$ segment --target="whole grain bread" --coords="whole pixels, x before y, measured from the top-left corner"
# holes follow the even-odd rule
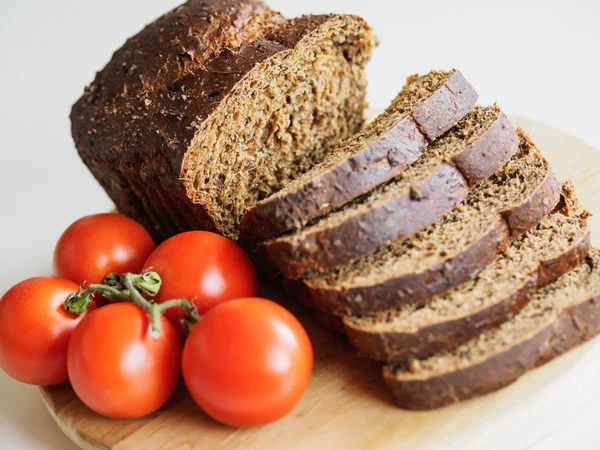
[[[352,136],[363,127],[366,83],[364,70],[375,42],[370,29],[360,17],[339,15],[308,16],[297,19],[286,19],[257,0],[190,0],[146,27],[119,49],[74,106],[71,115],[73,136],[80,156],[122,212],[139,221],[159,240],[188,229],[214,230],[236,240],[241,215],[250,206],[273,193],[323,159],[339,140]]]
[[[533,227],[556,206],[560,198],[560,186],[548,163],[530,139],[519,129],[520,145],[518,153],[494,175],[480,183],[471,190],[466,199],[437,221],[408,239],[394,243],[347,265],[312,279],[304,280],[303,300],[313,308],[336,315],[368,314],[410,303],[419,304],[448,289],[470,279],[494,260],[497,253],[508,245],[510,237],[518,236]]]
[[[434,71],[422,76],[413,75],[389,107],[360,133],[337,146],[323,161],[292,181],[280,191],[250,207],[244,215],[240,224],[240,236],[247,246],[275,237],[286,231],[299,229],[312,220],[340,207],[398,174],[422,155],[426,146],[461,120],[474,105],[478,95],[459,71]]]
[[[513,239],[508,247],[498,255],[494,261],[473,279],[434,298],[424,306],[410,305],[400,308],[386,310],[374,315],[347,317],[344,321],[348,338],[359,353],[370,358],[388,362],[403,361],[413,358],[426,358],[444,350],[451,350],[487,329],[494,328],[520,311],[530,301],[535,289],[545,286],[582,263],[588,253],[590,245],[590,231],[587,223],[588,211],[568,207],[549,215],[534,229],[520,237]]]
[[[425,153],[396,178],[300,230],[260,244],[256,253],[269,261],[287,278],[293,279],[314,277],[320,273],[349,263],[353,260],[377,250],[393,241],[405,239],[438,219],[466,197],[469,191],[469,186],[494,173],[516,152],[519,146],[519,138],[507,119],[496,106],[487,108],[477,107],[454,128],[430,146]]]
[[[383,371],[385,379],[400,407],[415,410],[429,410],[493,392],[507,386],[529,371],[538,367],[590,339],[600,333],[600,250],[593,249],[583,263],[551,284],[536,291],[533,298],[521,312],[497,328],[485,332],[452,351],[443,352],[427,359],[413,360],[407,364],[386,366]]]

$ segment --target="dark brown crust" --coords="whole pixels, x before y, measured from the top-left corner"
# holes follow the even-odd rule
[[[443,322],[420,329],[416,333],[384,332],[378,333],[360,329],[348,321],[345,321],[346,333],[351,343],[361,355],[384,362],[405,361],[411,358],[426,358],[441,351],[453,349],[487,329],[493,328],[508,320],[526,306],[536,289],[551,283],[583,262],[590,248],[590,232],[589,230],[563,254],[549,261],[541,261],[536,271],[532,272],[515,291],[511,292],[499,302],[468,316]]]
[[[507,221],[512,237],[518,237],[537,225],[542,219],[554,209],[559,202],[561,197],[560,193],[561,189],[561,185],[553,171],[549,169],[544,180],[542,185],[534,194],[519,205],[501,212],[502,217]]]
[[[515,152],[519,145],[519,138],[508,118],[501,111],[496,120],[477,140],[464,150],[453,156],[452,161],[461,171],[470,186],[472,186],[494,174],[504,163],[508,161]]]
[[[204,205],[194,204],[189,195],[189,184],[182,175],[184,158],[199,127],[228,96],[235,86],[258,65],[293,48],[304,37],[336,16],[313,16],[287,20],[267,8],[265,4],[257,0],[191,0],[154,22],[128,41],[113,57],[74,106],[71,115],[73,137],[80,156],[123,214],[139,220],[158,241],[189,228],[216,230],[216,224]]]
[[[444,86],[435,93],[432,97],[417,108],[412,115],[419,128],[430,142],[436,139],[455,125],[467,114],[474,105],[478,96],[469,83],[464,78],[460,72],[456,71]]]
[[[363,213],[346,219],[337,226],[308,234],[302,240],[284,237],[262,243],[258,247],[264,249],[268,258],[285,277],[294,279],[311,277],[324,271],[347,263],[354,259],[378,249],[396,239],[408,237],[436,220],[465,198],[469,189],[459,170],[446,163],[439,163],[433,174],[381,205],[373,206]]]
[[[553,282],[569,271],[581,264],[590,251],[591,245],[591,232],[589,229],[584,236],[570,247],[568,251],[557,258],[541,261],[540,265],[537,272],[537,287],[539,288],[547,285]]]
[[[395,377],[393,370],[389,367],[384,367],[384,377],[398,405],[402,408],[412,410],[428,410],[438,408],[464,400],[484,395],[498,390],[511,384],[527,372],[538,367],[596,336],[600,331],[600,296],[595,296],[561,311],[557,318],[529,339],[520,343],[501,353],[495,355],[480,364],[453,372],[420,380],[400,380]]]
[[[117,50],[105,68],[99,73],[90,89],[94,91],[101,101],[109,101],[124,94],[131,97],[146,93],[156,92],[174,83],[219,53],[223,48],[236,48],[244,44],[251,44],[267,23],[283,19],[276,13],[268,9],[264,2],[253,0],[191,0],[159,18],[126,42],[124,46]]]
[[[457,70],[443,86],[409,116],[402,119],[373,142],[309,181],[294,191],[282,196],[272,196],[258,203],[249,209],[243,217],[240,226],[241,239],[248,242],[255,243],[276,237],[286,231],[299,229],[310,221],[340,207],[403,171],[405,167],[418,159],[428,144],[428,140],[432,141],[460,121],[474,105],[477,99],[477,93]]]

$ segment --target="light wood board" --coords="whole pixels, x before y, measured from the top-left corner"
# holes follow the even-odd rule
[[[64,432],[82,449],[136,450],[167,449],[416,449],[459,448],[463,450],[484,448],[523,449],[544,438],[595,397],[600,397],[600,342],[592,342],[527,375],[507,389],[490,395],[432,412],[408,412],[395,408],[380,377],[380,365],[357,357],[344,339],[317,326],[309,313],[277,292],[266,292],[265,296],[276,297],[298,316],[309,332],[316,354],[315,370],[307,393],[292,413],[277,423],[254,429],[233,429],[214,422],[196,407],[181,386],[174,397],[162,410],[150,417],[135,421],[109,420],[91,412],[78,400],[68,385],[41,389],[42,398],[52,416]],[[598,214],[591,219],[595,245],[600,244],[600,154],[582,142],[544,125],[514,117],[512,122],[528,131],[547,156],[560,179],[573,179],[582,203],[591,211]]]

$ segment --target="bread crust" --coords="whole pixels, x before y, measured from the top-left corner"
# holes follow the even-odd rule
[[[273,238],[287,231],[300,229],[310,221],[342,206],[403,171],[405,167],[418,159],[430,141],[434,140],[461,120],[474,105],[477,99],[477,93],[459,71],[455,71],[439,89],[410,115],[399,121],[396,125],[380,135],[376,141],[368,143],[359,151],[340,161],[323,173],[316,176],[293,191],[269,197],[250,207],[243,217],[240,226],[242,240],[248,242],[248,246]],[[476,171],[483,169],[475,156],[473,164],[475,172],[472,177],[467,177],[467,181],[476,182],[477,177],[486,176]],[[460,165],[468,167],[467,161]]]
[[[537,268],[530,274],[516,290],[510,292],[498,302],[467,316],[420,328],[415,333],[407,333],[390,331],[382,332],[369,331],[356,326],[349,320],[344,321],[346,334],[352,344],[361,355],[374,359],[387,362],[405,361],[411,358],[426,358],[436,353],[455,348],[487,329],[494,328],[509,319],[527,305],[536,289],[546,286],[582,263],[589,251],[591,234],[589,229],[563,253],[548,261],[541,261]]]
[[[476,141],[462,151],[452,156],[453,164],[458,167],[469,185],[472,186],[489,177],[495,173],[504,162],[508,161],[515,151],[519,144],[519,139],[511,123],[504,113],[500,112],[497,119],[491,124],[487,131],[480,136]],[[498,110],[497,105],[493,106]]]
[[[304,38],[328,22],[342,17],[333,15],[309,16],[288,21],[258,0],[190,0],[146,27],[119,49],[73,107],[71,115],[73,137],[80,156],[122,213],[140,221],[158,242],[174,234],[191,229],[220,231],[210,206],[194,198],[193,180],[186,176],[185,158],[199,129],[228,98],[237,86],[270,61],[288,53]]]
[[[484,395],[498,390],[511,384],[527,372],[544,364],[596,336],[600,331],[600,295],[591,295],[588,299],[571,305],[559,311],[556,319],[536,331],[532,336],[501,352],[492,355],[481,363],[451,372],[422,379],[401,379],[395,376],[394,370],[390,366],[386,366],[383,371],[384,378],[398,405],[402,408],[412,410],[428,410],[438,408],[464,400]]]
[[[541,187],[520,204],[499,213],[506,221],[510,230],[511,237],[518,237],[536,226],[541,220],[545,216],[549,213],[556,207],[560,200],[561,185],[553,171],[549,168]]]

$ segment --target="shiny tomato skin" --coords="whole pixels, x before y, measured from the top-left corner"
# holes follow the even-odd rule
[[[162,287],[156,299],[159,303],[172,299],[187,299],[193,302],[201,315],[219,303],[237,298],[252,297],[257,294],[257,280],[256,273],[250,259],[242,249],[232,241],[215,233],[203,231],[191,231],[174,236],[158,246],[148,259],[144,265],[146,269],[150,268],[162,277]],[[179,308],[171,308],[165,314],[179,330],[184,311]]]
[[[231,426],[246,427],[263,425],[279,419],[289,413],[300,400],[308,385],[313,366],[313,351],[311,343],[303,327],[291,313],[276,303],[261,298],[247,298],[223,303],[210,310],[193,328],[185,345],[182,358],[182,372],[188,390],[201,409],[218,421]]]
[[[72,281],[78,284],[95,284],[102,283],[107,274],[113,272],[121,274],[128,272],[139,273],[142,269],[145,261],[155,248],[155,244],[148,232],[137,222],[125,216],[118,214],[97,214],[82,218],[70,225],[60,238],[56,246],[54,254],[54,274]]]
[[[94,305],[80,316],[71,315],[64,310],[63,304],[68,295],[77,291],[78,285],[66,279],[46,277],[30,278],[16,285],[4,294],[0,301],[0,367],[11,377],[24,383],[45,386],[63,383],[68,380],[67,367],[67,349],[70,337],[74,329]]]
[[[181,349],[176,331],[165,317],[161,316],[162,336],[157,340],[153,338],[149,317],[141,308],[131,303],[114,303],[99,309],[89,314],[74,330],[68,349],[68,371],[72,387],[81,401],[94,411],[109,418],[126,419],[139,418],[155,412],[170,398],[177,384],[180,373]]]

